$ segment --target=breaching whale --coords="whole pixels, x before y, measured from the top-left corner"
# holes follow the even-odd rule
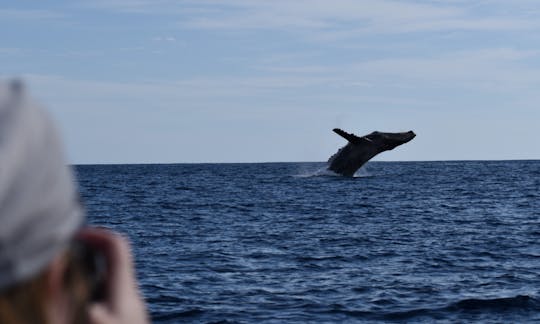
[[[344,176],[352,177],[359,168],[372,158],[378,154],[385,151],[391,150],[398,146],[406,143],[412,140],[416,135],[413,131],[394,133],[388,133],[375,131],[367,135],[360,137],[337,128],[332,130],[349,142],[328,159],[328,169]]]

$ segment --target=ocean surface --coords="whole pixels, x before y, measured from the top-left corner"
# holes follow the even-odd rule
[[[497,323],[540,322],[540,161],[455,161],[449,162],[369,162],[354,179],[336,176],[325,171],[325,163],[114,165],[88,165],[75,167],[91,223],[108,226],[126,234],[134,245],[138,277],[154,323],[361,323],[365,322],[450,323],[478,322]]]

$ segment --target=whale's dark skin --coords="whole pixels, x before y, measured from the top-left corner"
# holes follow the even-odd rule
[[[385,151],[391,150],[398,146],[406,143],[412,140],[417,135],[412,131],[397,133],[388,133],[375,131],[370,134],[360,137],[337,128],[332,130],[347,140],[348,144],[341,148],[332,156],[328,159],[328,169],[343,176],[352,177],[359,168],[372,158],[378,154]]]

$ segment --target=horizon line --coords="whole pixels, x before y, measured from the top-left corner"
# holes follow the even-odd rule
[[[138,162],[116,163],[70,163],[69,166],[92,166],[101,165],[105,166],[110,165],[110,166],[119,165],[194,165],[201,164],[199,165],[232,164],[272,164],[295,163],[327,163],[327,161],[270,161],[264,162],[260,161],[258,162]],[[466,159],[444,160],[379,160],[369,161],[366,163],[410,163],[439,162],[501,162],[524,161],[540,161],[540,159],[530,158],[525,158],[523,159]]]

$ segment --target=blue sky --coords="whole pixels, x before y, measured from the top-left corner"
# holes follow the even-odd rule
[[[75,163],[235,162],[324,161],[345,143],[330,130],[337,126],[361,136],[374,130],[387,131],[414,130],[418,135],[412,142],[376,157],[384,160],[540,159],[539,129],[540,123],[540,7],[537,1],[485,1],[287,0],[174,1],[162,0],[36,1],[2,1],[0,8],[0,55],[3,78],[23,77],[35,97],[51,111],[64,135],[70,161]]]

